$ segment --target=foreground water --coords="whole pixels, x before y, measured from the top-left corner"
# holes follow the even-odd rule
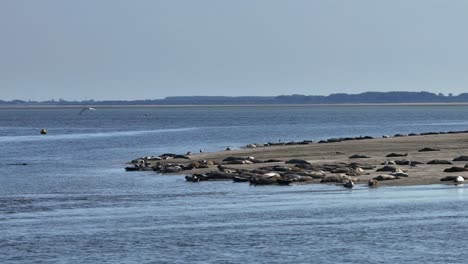
[[[125,173],[124,162],[139,156],[175,152],[197,151],[201,148],[210,151],[257,142],[317,139],[339,136],[378,135],[399,133],[456,130],[466,130],[468,106],[409,106],[403,107],[345,106],[339,107],[244,107],[100,109],[80,115],[76,109],[0,110],[0,231],[0,259],[2,263],[358,263],[464,263],[468,253],[463,252],[468,212],[464,210],[468,197],[465,186],[448,186],[444,185],[370,189],[361,185],[351,191],[333,185],[271,186],[253,187],[243,183],[218,182],[188,183],[181,176],[163,176],[148,172]],[[46,136],[37,135],[42,126],[51,132]],[[27,166],[11,165],[25,162]]]

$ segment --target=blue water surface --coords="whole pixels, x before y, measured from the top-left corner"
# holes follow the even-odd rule
[[[220,182],[186,183],[182,176],[164,176],[151,172],[124,172],[125,162],[140,156],[203,150],[218,151],[228,146],[241,147],[248,143],[299,140],[316,140],[333,137],[388,134],[468,129],[468,106],[304,106],[296,107],[245,106],[237,107],[99,108],[79,114],[80,109],[0,109],[0,263],[465,263],[468,256],[462,249],[466,236],[468,192],[464,186],[437,185],[370,189],[361,185],[351,191],[332,185],[269,186],[255,187],[242,183]],[[39,134],[40,128],[46,128],[50,133],[45,136]],[[12,165],[25,162],[26,166]]]

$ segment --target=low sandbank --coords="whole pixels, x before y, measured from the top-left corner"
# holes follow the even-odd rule
[[[468,156],[468,133],[464,132],[446,134],[421,135],[366,139],[362,140],[346,140],[338,142],[320,144],[316,143],[265,146],[209,153],[200,153],[170,157],[166,159],[155,158],[137,159],[132,162],[136,164],[145,163],[144,170],[153,169],[157,171],[166,168],[176,167],[181,169],[161,171],[171,173],[189,175],[188,180],[194,175],[202,175],[221,173],[224,177],[226,173],[236,175],[257,175],[274,172],[284,178],[293,175],[306,176],[306,180],[285,182],[289,184],[319,184],[329,177],[342,178],[343,180],[329,181],[333,184],[342,184],[350,179],[357,184],[368,184],[369,180],[381,175],[386,176],[396,172],[397,178],[390,180],[382,180],[378,182],[378,186],[397,186],[439,184],[444,183],[454,185],[453,181],[440,181],[447,176],[461,176],[468,179],[468,169],[464,169],[466,162],[461,156]],[[455,172],[445,172],[443,171],[456,166]],[[384,166],[388,166],[386,171],[380,171]]]

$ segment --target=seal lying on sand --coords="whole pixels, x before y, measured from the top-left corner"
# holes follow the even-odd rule
[[[378,181],[374,179],[370,179],[368,182],[368,186],[370,187],[374,187],[378,186],[379,182]]]
[[[350,180],[349,180],[344,184],[343,185],[344,187],[349,188],[353,188],[354,186],[354,182]]]
[[[398,169],[398,170],[392,173],[390,173],[390,175],[400,177],[408,177],[408,174]]]
[[[386,171],[394,172],[398,169],[397,168],[393,166],[387,166],[389,165],[385,166],[376,170],[377,172]]]
[[[455,181],[462,182],[466,179],[462,176],[447,176],[439,180],[442,181]],[[461,180],[462,179],[464,180]]]
[[[444,172],[459,172],[468,171],[468,168],[460,167],[451,167],[446,169],[445,168]]]
[[[462,156],[457,157],[452,160],[454,161],[468,161],[468,156],[466,156],[462,155]]]
[[[357,154],[355,154],[349,157],[347,158],[351,159],[364,158],[370,158],[369,156]]]
[[[403,154],[397,153],[391,153],[385,156],[388,157],[403,157],[408,155],[408,153]]]
[[[417,151],[420,152],[435,151],[439,151],[441,150],[437,148],[425,147]]]
[[[427,164],[445,164],[450,165],[453,163],[447,160],[441,160],[435,159],[437,160],[432,160],[426,163]]]
[[[398,176],[386,175],[380,175],[378,176],[373,178],[374,180],[381,181],[389,180],[400,179]]]
[[[341,183],[345,181],[351,181],[356,182],[360,180],[357,177],[344,175],[330,175],[325,177],[319,182],[321,183],[325,183],[332,182]]]

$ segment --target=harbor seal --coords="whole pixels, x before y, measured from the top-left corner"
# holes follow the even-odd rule
[[[354,187],[354,182],[350,180],[349,180],[344,184],[342,185],[346,188],[350,188],[350,189]]]
[[[380,184],[379,183],[378,181],[374,179],[370,179],[368,182],[368,186],[371,187],[376,187]]]

